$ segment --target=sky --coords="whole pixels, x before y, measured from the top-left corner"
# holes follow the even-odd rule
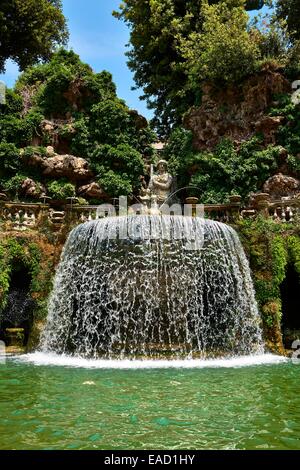
[[[131,108],[137,110],[148,119],[152,117],[152,111],[148,110],[145,102],[140,100],[141,90],[132,91],[131,89],[134,85],[133,76],[126,64],[127,59],[124,52],[129,49],[125,47],[129,40],[129,29],[123,22],[118,20],[112,16],[112,11],[117,9],[122,0],[63,0],[63,9],[68,22],[70,37],[68,48],[73,50],[80,55],[82,61],[86,62],[93,68],[95,72],[99,72],[105,69],[112,73],[115,82],[117,86],[118,96],[126,101],[127,105]],[[4,81],[8,87],[12,87],[19,73],[17,65],[9,60],[6,65],[6,73],[0,76],[0,80]]]

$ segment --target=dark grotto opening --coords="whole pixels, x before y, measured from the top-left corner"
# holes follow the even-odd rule
[[[32,324],[33,311],[35,306],[35,302],[30,295],[31,276],[28,268],[18,261],[14,265],[13,271],[11,272],[7,302],[5,307],[0,313],[0,340],[4,340],[7,346],[13,346],[17,344],[20,346],[26,346]]]
[[[282,329],[284,346],[289,349],[292,347],[292,343],[297,339],[300,339],[300,277],[293,266],[289,265],[286,273],[286,277],[281,286],[282,312]]]

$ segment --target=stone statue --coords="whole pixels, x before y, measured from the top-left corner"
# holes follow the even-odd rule
[[[157,165],[157,169],[158,173],[152,176],[148,188],[151,194],[156,196],[158,205],[164,204],[170,195],[172,190],[173,182],[173,178],[168,172],[168,163],[164,160],[160,160]]]

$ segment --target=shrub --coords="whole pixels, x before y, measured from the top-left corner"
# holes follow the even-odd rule
[[[128,195],[140,188],[140,175],[144,174],[144,165],[143,160],[139,152],[138,152],[128,144],[121,144],[115,147],[107,145],[98,146],[93,153],[91,159],[93,169],[99,179],[99,183],[108,194],[112,196]]]
[[[64,200],[68,198],[68,197],[72,197],[75,196],[75,186],[71,183],[66,180],[62,179],[63,180],[54,180],[47,184],[49,196],[56,200]]]
[[[19,170],[21,163],[19,151],[15,145],[11,143],[2,142],[0,145],[0,175],[1,179],[4,175],[10,175]]]
[[[190,132],[177,129],[173,133],[164,151],[164,157],[169,160],[170,166],[174,174],[179,173],[178,183],[180,187],[191,186],[199,189],[193,189],[193,193],[200,198],[202,203],[223,203],[230,194],[239,194],[245,199],[249,193],[257,191],[278,165],[281,147],[273,146],[263,149],[260,137],[255,137],[243,143],[239,150],[235,149],[234,144],[228,139],[223,140],[212,152],[196,152],[192,146],[192,136]]]
[[[247,30],[248,16],[242,4],[238,5],[229,5],[230,2],[219,2],[210,6],[207,1],[202,7],[203,23],[202,32],[192,32],[187,41],[185,37],[181,43],[181,48],[183,56],[186,60],[186,67],[187,73],[196,87],[200,80],[206,80],[221,84],[225,82],[237,82],[254,71],[260,54],[258,46]]]

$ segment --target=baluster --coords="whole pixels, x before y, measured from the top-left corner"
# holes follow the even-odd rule
[[[28,214],[26,208],[25,211],[23,219],[23,224],[21,225],[23,225],[22,229],[26,230],[27,226],[31,225],[30,224],[30,222]]]
[[[31,220],[30,224],[31,226],[35,226],[36,224],[36,217],[34,213],[35,212],[33,212],[30,218]]]
[[[19,230],[20,228],[20,215],[18,211],[15,215],[13,223],[14,223],[13,229],[15,230]]]
[[[290,222],[293,222],[294,220],[294,214],[293,209],[291,206],[290,211],[289,218],[290,216]]]

